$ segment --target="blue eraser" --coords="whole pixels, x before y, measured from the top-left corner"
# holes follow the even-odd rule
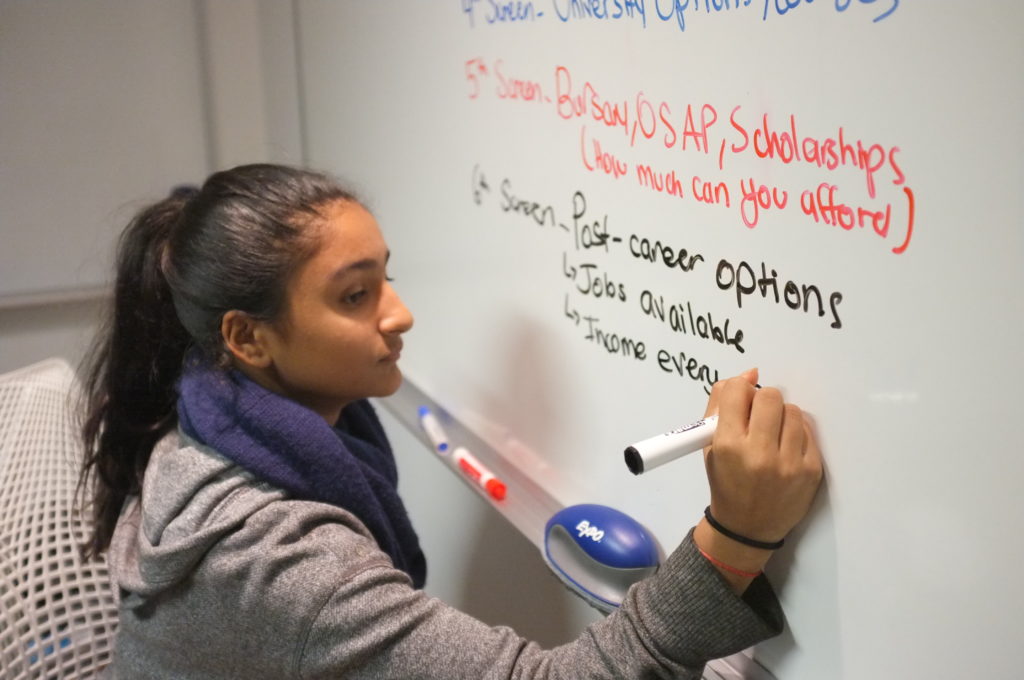
[[[641,524],[624,513],[607,506],[592,504],[581,504],[567,507],[555,514],[546,524],[544,547],[545,560],[557,576],[573,591],[602,612],[608,613],[620,606],[629,587],[634,583],[654,573],[658,569],[660,549],[653,537]]]

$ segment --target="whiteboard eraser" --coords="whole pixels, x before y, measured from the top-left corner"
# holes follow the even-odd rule
[[[659,565],[659,547],[655,540],[642,525],[624,513],[606,506],[593,504],[582,504],[567,507],[555,514],[546,524],[544,546],[544,558],[554,573],[574,592],[596,609],[608,613],[620,606],[630,586],[655,572]]]

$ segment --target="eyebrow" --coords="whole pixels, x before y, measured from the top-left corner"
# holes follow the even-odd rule
[[[335,280],[354,270],[358,271],[375,269],[379,267],[379,261],[374,258],[364,258],[341,266],[328,278]],[[385,254],[384,263],[386,265],[390,259],[391,253],[389,249]]]

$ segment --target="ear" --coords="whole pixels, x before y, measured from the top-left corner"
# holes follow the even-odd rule
[[[271,364],[272,358],[269,347],[266,324],[238,310],[230,310],[223,316],[221,324],[221,333],[225,346],[234,358],[244,365],[256,368],[265,368]]]

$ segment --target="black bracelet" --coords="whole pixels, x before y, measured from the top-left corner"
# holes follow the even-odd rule
[[[708,522],[715,530],[729,538],[748,546],[764,550],[776,550],[780,548],[784,545],[784,539],[772,543],[755,540],[736,533],[723,526],[713,517],[710,510],[710,505],[705,509],[704,514]]]

